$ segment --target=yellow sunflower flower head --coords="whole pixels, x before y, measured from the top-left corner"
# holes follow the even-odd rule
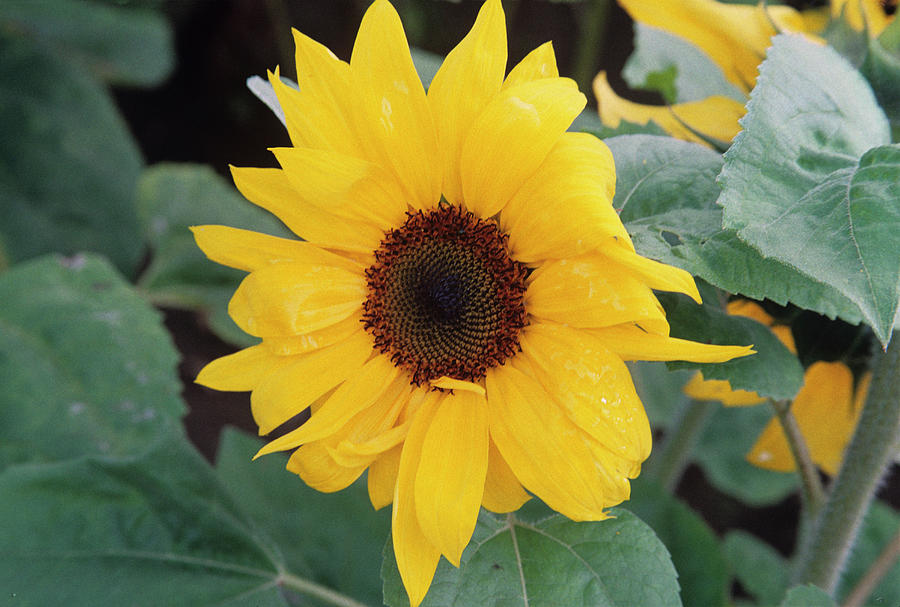
[[[670,338],[665,315],[651,289],[678,291],[700,300],[691,275],[638,255],[612,206],[616,175],[609,148],[591,135],[565,131],[586,103],[573,81],[559,77],[551,44],[540,46],[507,73],[505,17],[499,0],[486,1],[471,31],[447,57],[426,94],[414,68],[399,16],[386,0],[376,0],[364,15],[349,64],[295,31],[298,90],[282,83],[277,70],[271,77],[293,146],[273,150],[281,169],[233,168],[235,184],[248,199],[276,215],[303,240],[283,239],[223,226],[193,227],[197,243],[210,259],[248,272],[228,306],[236,324],[262,342],[206,365],[196,380],[214,389],[251,391],[251,410],[263,436],[309,408],[311,417],[297,429],[272,439],[257,455],[291,449],[287,467],[314,488],[328,492],[344,489],[368,470],[369,496],[376,509],[392,503],[392,540],[401,577],[414,607],[424,598],[441,554],[458,567],[482,506],[497,513],[515,510],[533,494],[573,520],[601,520],[609,507],[624,501],[651,448],[650,427],[623,360],[629,359],[723,361],[752,352],[748,347],[706,345]]]

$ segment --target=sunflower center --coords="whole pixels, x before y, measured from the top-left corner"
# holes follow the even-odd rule
[[[524,301],[526,267],[510,258],[506,244],[507,238],[493,221],[481,219],[457,207],[445,205],[431,211],[410,213],[402,226],[388,232],[375,253],[375,263],[366,270],[369,291],[364,307],[364,326],[375,337],[375,346],[412,375],[412,382],[417,385],[444,376],[470,381],[484,377],[487,369],[501,364],[519,350],[518,335],[526,320]]]

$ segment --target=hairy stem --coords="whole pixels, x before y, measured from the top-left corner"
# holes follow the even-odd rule
[[[795,462],[801,479],[805,516],[811,518],[815,517],[823,504],[825,496],[820,477],[815,465],[812,460],[804,438],[794,417],[790,410],[790,404],[785,401],[770,400],[778,418]]]
[[[844,456],[844,460],[827,501],[813,525],[809,539],[800,546],[795,577],[795,582],[815,584],[833,595],[843,568],[854,544],[860,526],[881,478],[894,456],[900,429],[900,394],[895,390],[900,380],[900,336],[896,331],[887,352],[876,352],[871,386],[855,432]]]

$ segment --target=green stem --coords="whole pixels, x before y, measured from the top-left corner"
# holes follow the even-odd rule
[[[889,348],[876,354],[872,382],[853,437],[845,453],[843,462],[826,503],[813,525],[809,538],[799,549],[795,582],[815,584],[833,595],[842,570],[854,544],[859,528],[884,472],[893,459],[900,430],[900,394],[895,390],[900,380],[900,332],[895,332]]]
[[[597,71],[601,56],[601,48],[606,33],[607,19],[610,7],[610,0],[589,0],[586,4],[580,7],[581,11],[577,18],[580,25],[573,70],[573,76],[582,92],[590,91],[593,79]]]
[[[717,406],[713,403],[696,401],[689,399],[684,399],[680,409],[678,410],[648,472],[657,478],[667,491],[674,492],[681,477],[690,460],[690,456],[704,429],[708,419]]]
[[[321,585],[315,583],[303,578],[285,572],[280,574],[276,582],[280,586],[293,590],[306,595],[315,597],[328,604],[340,607],[366,607],[364,604]]]
[[[815,465],[812,460],[804,438],[794,417],[790,410],[790,404],[785,401],[770,400],[783,430],[801,479],[805,516],[811,519],[815,517],[823,504],[825,496],[820,477]]]

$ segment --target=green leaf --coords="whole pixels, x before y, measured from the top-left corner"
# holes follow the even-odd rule
[[[793,304],[833,318],[838,316],[851,323],[858,323],[862,317],[857,306],[829,287],[774,259],[765,259],[754,249],[740,240],[734,232],[721,227],[721,209],[714,203],[721,193],[714,180],[722,166],[721,156],[702,146],[669,138],[642,136],[623,136],[606,140],[616,159],[617,189],[614,201],[638,251],[643,255],[681,268],[728,292],[758,300],[769,299],[781,305]]]
[[[642,477],[633,483],[631,499],[627,502],[629,509],[652,528],[671,554],[681,588],[681,598],[685,607],[705,607],[725,604],[730,581],[722,548],[715,534],[699,515],[652,480]]]
[[[0,151],[0,238],[7,256],[15,262],[53,251],[69,254],[85,250],[97,251],[107,256],[126,274],[132,274],[142,253],[134,202],[135,188],[142,161],[136,146],[107,92],[91,78],[71,68],[61,60],[41,50],[29,39],[7,36],[0,27],[0,130],[5,138]]]
[[[151,11],[110,5],[89,0],[41,0],[36,2],[5,2],[0,5],[0,25],[33,39],[61,58],[86,68],[99,78],[114,84],[141,86],[153,86],[162,82],[171,72],[174,65],[173,33],[163,16]]]
[[[239,345],[249,345],[258,341],[242,332],[227,315],[227,303],[246,273],[209,261],[195,243],[188,226],[204,224],[221,224],[290,238],[288,230],[273,216],[246,201],[238,192],[208,167],[202,165],[161,163],[147,169],[140,178],[137,202],[142,231],[153,250],[150,264],[140,278],[138,284],[151,300],[159,304],[200,310],[207,315],[212,329],[223,339]]]
[[[891,541],[900,528],[900,515],[888,505],[874,500],[864,520],[846,568],[841,579],[836,595],[843,600],[861,579],[873,564],[879,555]],[[894,562],[866,602],[870,605],[900,605],[900,562]]]
[[[14,267],[0,275],[0,386],[0,469],[13,462],[58,460],[90,453],[123,455],[140,452],[159,435],[177,426],[185,408],[179,396],[181,387],[176,370],[178,356],[157,312],[148,305],[104,259],[94,256],[80,256],[66,260],[49,256]]]
[[[224,483],[244,508],[270,537],[275,538],[288,570],[313,579],[368,604],[381,604],[382,594],[378,566],[384,542],[390,531],[390,508],[374,512],[363,481],[335,494],[323,494],[305,485],[299,477],[285,470],[285,458],[276,455],[250,461],[262,444],[259,440],[227,427],[221,440],[216,467]]]
[[[638,361],[628,363],[629,368],[635,388],[646,411],[652,427],[658,429],[668,427],[673,416],[686,396],[682,394],[681,389],[693,373],[689,370],[671,371],[664,362]]]
[[[865,80],[832,49],[805,41],[801,36],[782,35],[775,38],[742,122],[743,129],[728,152],[720,179],[725,228],[736,230],[740,238],[761,252],[793,267],[827,285],[856,304],[883,344],[887,344],[900,299],[900,215],[895,204],[900,194],[900,146],[890,146],[890,126]]]
[[[277,549],[268,543],[218,481],[210,467],[179,433],[172,432],[141,456],[126,460],[94,456],[52,464],[12,466],[0,475],[0,537],[0,589],[18,607],[38,607],[48,605],[86,606],[109,605],[193,607],[202,605],[279,607],[287,605],[276,584],[284,565]]]
[[[784,600],[780,604],[781,607],[837,607],[837,603],[821,588],[811,585],[798,586],[790,589],[785,596]]]
[[[671,336],[693,341],[723,345],[753,345],[757,353],[722,363],[703,363],[675,362],[667,363],[671,369],[694,368],[700,369],[705,379],[727,379],[733,389],[754,391],[762,396],[777,399],[790,399],[798,392],[803,382],[803,370],[797,358],[781,342],[768,327],[754,320],[744,317],[730,315],[723,309],[714,304],[716,295],[705,288],[702,292],[705,303],[699,306],[684,295],[660,294],[659,298],[665,309],[667,319],[671,325]]]
[[[496,517],[482,512],[471,543],[463,555],[459,570],[442,559],[423,607],[527,605],[531,607],[556,607],[650,605],[659,606],[680,605],[677,575],[666,549],[650,528],[627,510],[615,509],[610,512],[617,518],[599,522],[573,522],[558,514],[535,524],[526,524],[512,516]],[[409,605],[396,567],[392,547],[388,542],[383,570],[385,603],[391,607]]]
[[[725,536],[724,549],[731,569],[744,590],[754,597],[760,605],[777,605],[784,596],[789,583],[790,568],[784,558],[772,547],[750,534],[742,531],[732,531]]]
[[[752,506],[764,506],[780,501],[797,488],[798,481],[796,473],[780,473],[762,469],[749,464],[745,458],[765,426],[773,416],[772,408],[764,405],[746,407],[721,407],[711,417],[696,449],[695,456],[710,483],[720,490]]]
[[[723,95],[744,103],[746,95],[727,80],[721,70],[703,51],[681,38],[665,31],[639,23],[635,23],[634,51],[625,64],[622,75],[630,87],[657,90],[671,103],[700,100],[715,95]]]
[[[867,79],[882,109],[888,117],[892,127],[894,142],[900,137],[900,47],[900,19],[895,19],[877,39],[867,39],[868,52],[860,69],[862,73]]]
[[[666,132],[653,121],[643,124],[632,123],[622,119],[616,128],[607,126],[602,122],[596,110],[592,109],[586,109],[577,116],[568,130],[574,132],[588,132],[601,139],[605,139],[621,135],[644,134],[666,136]]]

